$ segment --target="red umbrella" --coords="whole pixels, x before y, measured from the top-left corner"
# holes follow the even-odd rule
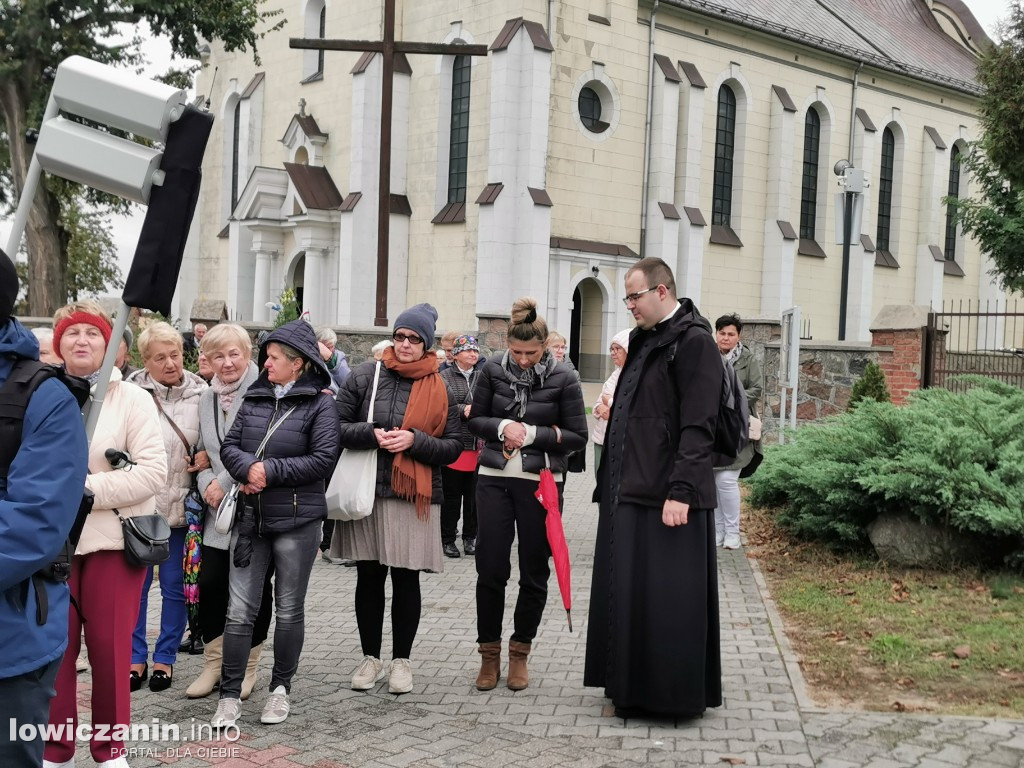
[[[563,604],[566,611],[570,633],[572,631],[571,608],[571,578],[569,552],[565,537],[559,505],[558,490],[552,473],[548,467],[540,471],[540,481],[535,496],[546,510],[546,534],[551,551]]]

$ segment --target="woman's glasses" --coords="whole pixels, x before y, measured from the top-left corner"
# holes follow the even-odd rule
[[[423,339],[416,335],[411,335],[397,332],[393,334],[393,339],[396,344],[400,344],[407,341],[413,345],[419,345],[424,343]]]

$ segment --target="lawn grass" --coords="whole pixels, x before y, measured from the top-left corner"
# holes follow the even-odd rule
[[[744,527],[749,543],[748,554],[756,558],[778,605],[814,699],[874,710],[913,711],[1024,718],[1024,577],[1006,573],[984,573],[966,568],[948,572],[890,568],[867,556],[839,556],[815,544],[793,541],[776,525],[772,511],[745,509]]]

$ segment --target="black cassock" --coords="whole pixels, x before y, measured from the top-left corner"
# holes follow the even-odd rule
[[[687,525],[671,527],[662,524],[662,507],[617,502],[618,477],[602,466],[602,489],[588,625],[584,685],[605,688],[605,693],[618,709],[635,709],[672,716],[695,715],[722,704],[715,530],[712,509],[690,509]],[[611,461],[617,445],[620,458],[624,431],[629,428],[628,415],[642,377],[622,375],[615,396],[615,407],[606,437],[603,464]],[[638,335],[636,348],[631,340],[628,366],[643,370],[645,359],[657,346],[657,335],[650,333]]]

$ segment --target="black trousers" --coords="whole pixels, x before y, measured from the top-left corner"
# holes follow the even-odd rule
[[[539,483],[535,479],[510,479],[480,475],[477,486],[478,529],[476,559],[478,578],[476,590],[478,643],[501,641],[506,586],[511,574],[511,546],[518,533],[519,577],[519,591],[514,614],[514,629],[511,640],[530,644],[536,635],[546,602],[550,551],[546,534],[545,521],[546,511],[534,495]],[[558,483],[560,508],[565,483]]]
[[[205,643],[223,635],[227,612],[229,593],[230,551],[206,547],[202,551],[202,561],[200,569],[199,584],[200,595],[198,614],[202,638]],[[271,622],[273,606],[272,576],[274,571],[272,563],[267,572],[264,582],[261,606],[254,623],[252,645],[256,646],[261,644],[266,640]]]
[[[441,536],[443,544],[454,543],[457,539],[460,510],[463,517],[462,539],[475,539],[477,535],[477,526],[476,494],[477,476],[476,471],[468,472],[453,470],[447,467],[442,467],[443,502],[441,509]]]
[[[358,561],[356,566],[357,572],[357,583],[355,593],[355,610],[363,654],[380,658],[385,607],[385,583],[390,569],[392,585],[392,658],[409,658],[421,615],[421,596],[419,580],[419,571],[387,566],[375,561]]]
[[[32,740],[23,740],[18,735],[19,728],[24,725],[33,725],[39,730],[47,725],[51,700],[55,694],[55,682],[63,657],[58,657],[39,668],[13,677],[0,679],[0,700],[4,701],[5,718],[10,720],[0,731],[0,764],[5,768],[33,768],[42,765],[45,742],[37,730]],[[57,621],[52,615],[50,621]]]

